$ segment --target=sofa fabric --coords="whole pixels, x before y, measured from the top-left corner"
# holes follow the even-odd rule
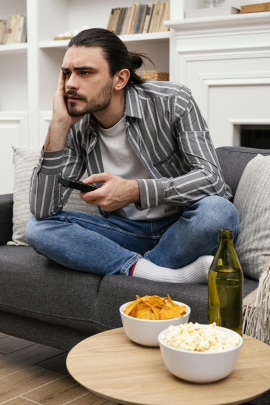
[[[191,308],[191,314],[190,321],[203,323],[207,323],[207,312],[208,290],[207,285],[197,284],[184,284],[156,282],[137,278],[113,275],[102,277],[71,270],[57,264],[39,255],[28,246],[7,246],[7,242],[11,240],[12,230],[13,195],[0,195],[0,332],[65,350],[69,350],[80,341],[93,334],[121,326],[119,308],[122,303],[135,299],[136,295],[157,294],[163,296],[169,294],[173,299],[187,303]],[[248,162],[259,153],[263,155],[270,155],[270,150],[259,150],[237,147],[222,147],[217,149],[217,153],[223,172],[225,180],[230,186],[235,195],[239,181]],[[245,276],[244,283],[244,297],[258,287],[258,281]],[[249,401],[249,405],[265,405],[270,403],[270,390],[255,400]]]
[[[90,332],[90,334],[122,326],[119,314],[119,307],[125,302],[136,299],[136,294],[143,295],[155,295],[166,296],[168,291],[172,299],[180,300],[192,308],[190,320],[196,322],[207,323],[207,285],[193,284],[189,285],[154,282],[120,275],[109,275],[102,278],[96,275],[75,271],[65,268],[38,254],[29,247],[21,247],[1,246],[0,276],[2,281],[0,285],[0,309],[18,315],[42,321]],[[256,281],[246,278],[244,288],[244,297],[257,287]],[[8,272],[3,270],[9,266]]]
[[[0,246],[5,244],[11,239],[12,235],[12,225],[13,203],[13,195],[11,194],[8,194],[4,195],[0,195],[0,202],[1,200],[0,207],[1,205],[0,214],[0,225],[1,223],[0,232]]]
[[[11,196],[0,196],[0,213],[4,209],[5,215],[1,215],[0,236],[2,243],[0,250],[0,331],[4,333],[11,334],[45,344],[50,344],[58,348],[65,350],[69,349],[82,338],[108,329],[121,326],[119,308],[122,303],[135,299],[137,295],[156,294],[164,296],[169,294],[173,299],[187,303],[191,308],[191,320],[207,324],[207,311],[208,289],[207,285],[195,284],[184,284],[156,282],[135,278],[114,275],[102,277],[91,274],[74,271],[61,266],[38,254],[27,246],[6,246],[11,230],[13,201]],[[234,188],[244,169],[244,165],[257,154],[252,148],[250,154],[246,148],[225,147],[216,149],[227,183]],[[244,283],[244,297],[258,286],[258,282],[247,277]],[[63,329],[67,335],[63,340]],[[235,171],[230,171],[231,167],[235,167]]]
[[[229,146],[227,147],[220,147],[216,149],[216,151],[222,170],[224,177],[226,183],[230,185],[233,195],[235,195],[238,184],[245,168],[248,162],[259,154],[266,156],[270,154],[270,150],[249,148]]]

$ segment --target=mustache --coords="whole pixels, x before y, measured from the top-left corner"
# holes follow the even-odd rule
[[[67,100],[68,96],[73,96],[77,98],[78,99],[86,101],[86,98],[85,97],[78,94],[76,90],[71,89],[67,91],[66,91],[64,95],[64,96]]]

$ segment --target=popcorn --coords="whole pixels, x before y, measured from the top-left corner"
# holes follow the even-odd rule
[[[177,326],[170,326],[166,334],[161,337],[162,342],[174,348],[188,351],[203,352],[219,352],[237,347],[240,343],[240,336],[233,334],[234,335],[229,335],[217,328],[215,323],[208,325],[201,325],[197,323],[191,323],[181,324]]]

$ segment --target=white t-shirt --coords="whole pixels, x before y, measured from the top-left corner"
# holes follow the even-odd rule
[[[127,179],[148,179],[150,178],[148,170],[143,165],[132,149],[127,139],[126,130],[124,123],[124,117],[119,122],[109,129],[105,129],[98,125],[99,138],[104,171],[121,177]],[[151,220],[158,219],[172,215],[178,212],[176,207],[170,206],[164,204],[141,211],[137,209],[134,203],[132,203],[124,207],[115,211],[114,214],[133,220]]]

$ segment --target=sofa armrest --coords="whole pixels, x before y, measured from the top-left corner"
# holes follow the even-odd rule
[[[13,194],[3,194],[5,195],[0,195],[0,245],[6,244],[6,243],[12,239],[12,228],[13,206]]]

